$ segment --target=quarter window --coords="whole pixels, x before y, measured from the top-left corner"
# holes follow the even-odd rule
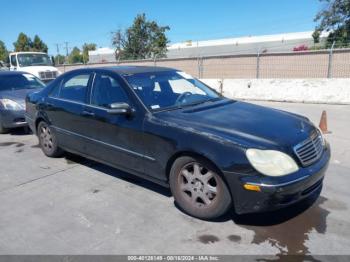
[[[109,108],[112,103],[118,103],[123,102],[128,103],[128,97],[125,91],[118,81],[114,78],[110,76],[97,74],[94,83],[91,96],[91,104],[97,106]]]
[[[80,102],[84,103],[85,101],[88,88],[89,78],[90,80],[90,74],[79,74],[81,75],[76,75],[64,82],[61,88],[59,97],[65,99],[73,101]]]

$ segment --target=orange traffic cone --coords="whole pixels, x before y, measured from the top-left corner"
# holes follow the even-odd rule
[[[323,110],[322,113],[319,125],[319,127],[323,134],[327,134],[332,132],[328,131],[327,122],[327,114],[325,110]]]

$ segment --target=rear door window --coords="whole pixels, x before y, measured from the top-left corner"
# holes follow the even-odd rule
[[[85,103],[88,89],[89,82],[91,75],[92,74],[86,73],[82,74],[79,74],[65,80],[61,86],[60,92],[59,95],[60,98],[72,101],[78,102]]]

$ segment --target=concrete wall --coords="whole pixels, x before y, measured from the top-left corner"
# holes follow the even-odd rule
[[[339,78],[337,79],[226,79],[222,80],[218,79],[203,79],[201,80],[227,97],[235,99],[250,100],[275,101],[300,102],[311,103],[340,104],[350,104],[350,78],[344,79]]]

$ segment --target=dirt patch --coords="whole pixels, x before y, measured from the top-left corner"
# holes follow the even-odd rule
[[[202,235],[198,237],[199,242],[203,243],[204,244],[211,244],[219,241],[220,240],[217,236],[213,235]]]
[[[241,240],[241,236],[235,235],[229,235],[227,238],[232,242],[240,242]]]
[[[14,145],[17,147],[23,147],[24,145],[24,143],[18,142],[2,142],[1,144],[0,142],[0,146],[5,147],[9,146]]]

